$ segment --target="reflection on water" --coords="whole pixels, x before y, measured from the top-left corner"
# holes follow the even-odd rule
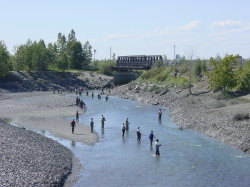
[[[76,144],[75,141],[71,141],[71,147],[75,147]]]

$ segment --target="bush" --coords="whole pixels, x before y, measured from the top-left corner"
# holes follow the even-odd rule
[[[234,122],[235,121],[237,121],[246,120],[250,118],[249,115],[250,114],[239,114],[241,113],[237,114],[233,117]]]
[[[113,63],[111,62],[104,62],[106,63],[101,63],[99,64],[99,68],[98,72],[102,74],[109,75],[109,76],[113,75],[113,68],[112,70]]]

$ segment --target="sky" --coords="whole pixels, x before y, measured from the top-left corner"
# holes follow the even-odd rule
[[[194,59],[196,58],[205,59],[219,55],[222,57],[227,54],[238,54],[245,58],[250,58],[250,0],[136,0],[0,0],[0,40],[3,40],[7,47],[9,52],[13,54],[16,46],[26,43],[29,38],[33,41],[43,39],[47,45],[50,42],[56,42],[59,31],[67,36],[71,29],[75,30],[77,39],[83,43],[88,40],[92,46],[96,51],[95,58],[98,59],[110,58],[110,51],[118,56],[133,55],[166,55],[168,59],[173,59],[175,54]]]

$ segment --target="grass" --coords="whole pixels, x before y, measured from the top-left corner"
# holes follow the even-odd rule
[[[171,68],[167,68],[159,67],[161,68],[157,68],[146,71],[143,72],[137,80],[140,81],[146,81],[152,83],[160,84],[165,85],[171,87],[175,86],[181,88],[186,88],[189,86],[189,82],[187,78],[183,76],[180,76],[176,77],[172,75],[173,73]]]

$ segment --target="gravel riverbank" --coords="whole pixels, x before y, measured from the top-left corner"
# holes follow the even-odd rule
[[[63,186],[67,177],[67,176],[71,174],[72,166],[72,160],[73,156],[72,152],[60,144],[50,139],[38,134],[31,131],[19,128],[9,125],[2,121],[0,121],[0,152],[1,156],[0,163],[0,186],[21,186],[19,187],[28,186]]]

